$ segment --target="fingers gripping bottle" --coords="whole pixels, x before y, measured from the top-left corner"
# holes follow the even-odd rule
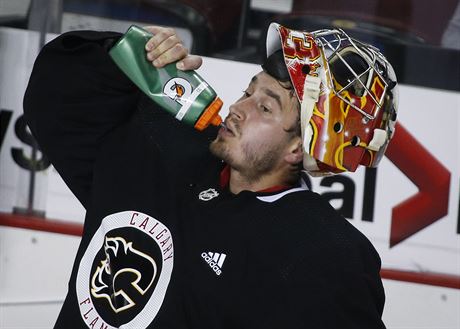
[[[153,35],[149,32],[133,24],[124,35],[110,50],[109,54],[120,69],[148,96],[156,103],[171,114],[177,119],[201,131],[211,124],[217,126],[221,124],[222,120],[218,113],[223,103],[214,90],[194,71],[182,71],[177,69],[174,62],[162,68],[156,68],[146,59],[145,44]]]

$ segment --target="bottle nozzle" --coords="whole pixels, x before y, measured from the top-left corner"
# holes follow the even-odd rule
[[[216,125],[214,126],[219,126],[222,122],[222,120],[219,114],[219,112],[223,104],[222,100],[220,98],[216,97],[216,98],[208,107],[203,113],[196,123],[194,127],[199,131],[203,130],[209,126],[209,124]]]
[[[211,124],[215,126],[220,126],[222,123],[222,119],[219,114],[216,114],[212,119]]]

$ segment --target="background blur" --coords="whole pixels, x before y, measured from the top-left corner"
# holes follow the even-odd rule
[[[84,217],[84,209],[72,195],[36,144],[22,117],[22,99],[35,58],[43,45],[60,33],[79,29],[126,31],[131,24],[172,26],[192,52],[206,57],[200,72],[224,101],[224,116],[229,105],[237,99],[251,77],[258,71],[265,52],[265,34],[269,23],[275,21],[291,28],[309,30],[330,27],[342,28],[352,36],[378,46],[394,66],[400,85],[399,122],[395,137],[378,169],[359,169],[357,173],[310,180],[311,187],[330,201],[333,206],[370,238],[382,257],[382,273],[387,296],[384,319],[389,329],[417,328],[460,329],[460,1],[453,0],[278,0],[0,0],[0,328],[52,328],[63,301]]]

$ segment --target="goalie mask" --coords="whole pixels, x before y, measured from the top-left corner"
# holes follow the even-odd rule
[[[313,175],[324,175],[349,171],[355,171],[358,166],[376,167],[383,155],[394,132],[397,110],[397,97],[396,78],[392,67],[378,49],[349,37],[344,31],[335,29],[306,32],[291,30],[273,22],[269,28],[267,38],[267,60],[263,67],[267,72],[279,80],[282,74],[269,63],[274,56],[284,61],[287,70],[284,74],[291,82],[301,105],[300,116],[304,156],[303,168]]]

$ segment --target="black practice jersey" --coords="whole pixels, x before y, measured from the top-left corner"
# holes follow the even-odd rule
[[[236,195],[230,193],[226,185],[227,167],[208,152],[208,145],[215,132],[211,129],[201,133],[181,124],[146,98],[118,69],[106,53],[120,34],[85,31],[64,34],[45,46],[36,61],[24,101],[25,116],[42,149],[87,211],[83,235],[71,274],[68,292],[55,328],[195,328],[199,329],[272,328],[365,329],[384,328],[381,317],[385,297],[379,275],[380,261],[378,254],[367,239],[318,195],[302,185],[256,192],[244,191]]]

